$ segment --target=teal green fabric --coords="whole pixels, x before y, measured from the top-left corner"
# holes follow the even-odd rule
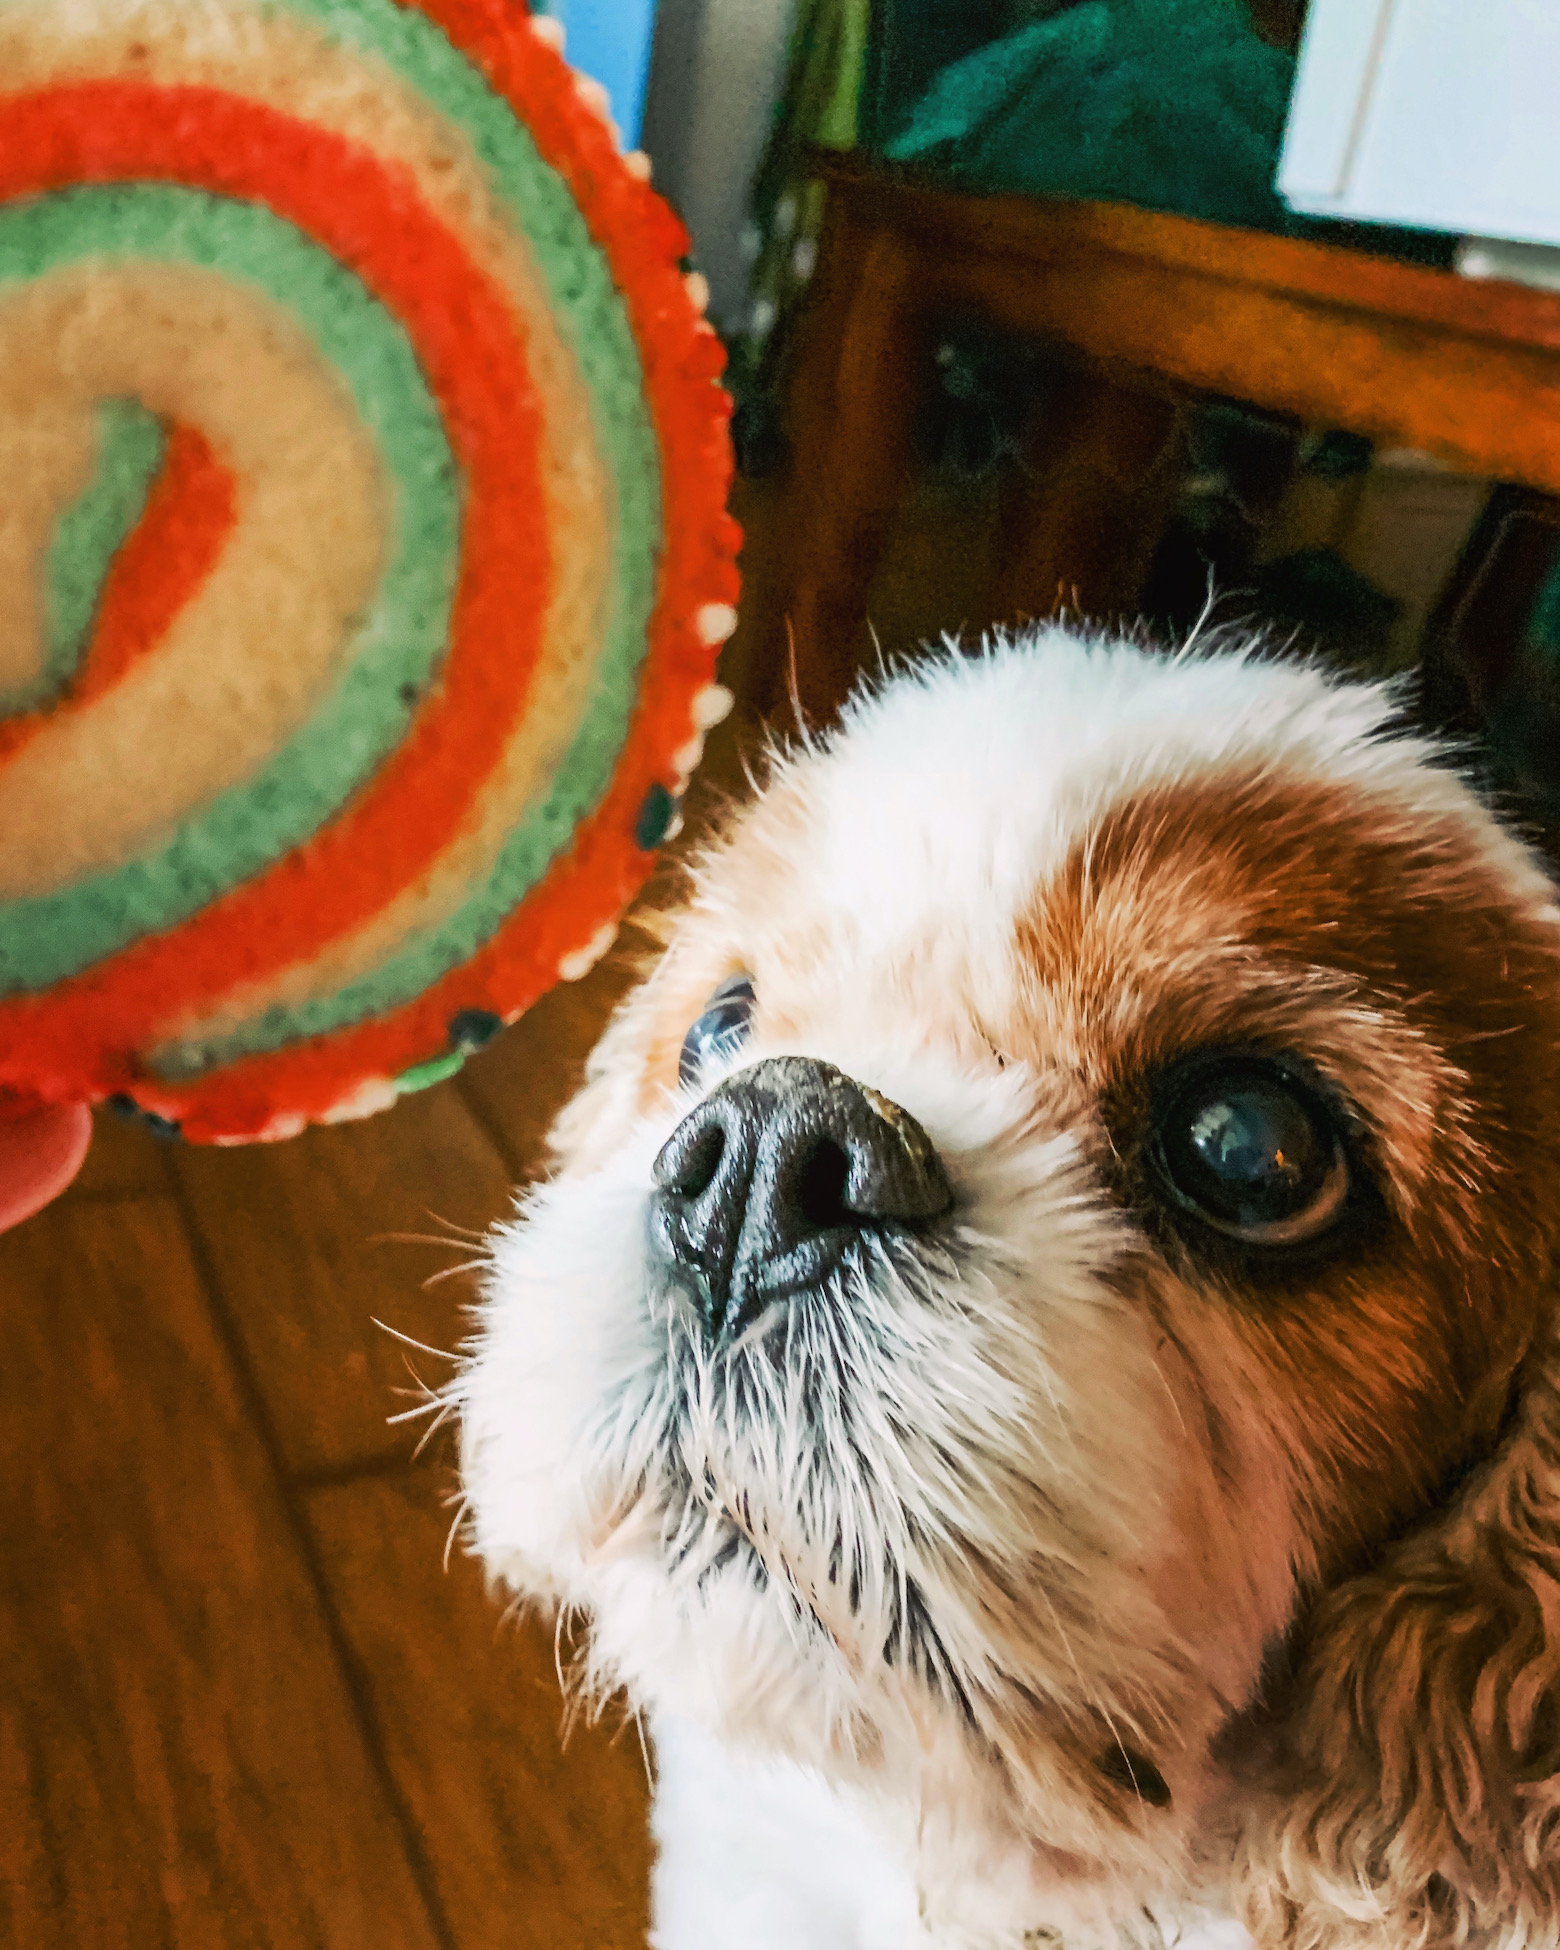
[[[1517,794],[1524,807],[1552,829],[1560,825],[1560,558],[1558,554],[1536,597],[1511,671],[1488,709],[1485,728],[1497,780],[1505,788]]]
[[[1541,589],[1528,625],[1528,635],[1531,642],[1540,648],[1549,662],[1560,670],[1560,562],[1556,563]]]
[[[1243,0],[1085,0],[1083,4],[1005,37],[945,69],[885,149],[891,159],[938,168],[966,186],[989,190],[1107,200],[1254,228],[1280,230],[1294,227],[1272,184],[1293,80],[1293,58],[1257,36]]]

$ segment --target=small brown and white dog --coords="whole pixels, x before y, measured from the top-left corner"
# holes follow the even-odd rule
[[[1304,1950],[1548,1950],[1560,1940],[1560,927],[1551,883],[1434,749],[1396,725],[1390,695],[1248,652],[1164,656],[1051,628],[972,657],[941,656],[854,702],[838,734],[795,752],[703,857],[654,970],[621,1007],[555,1133],[555,1170],[493,1239],[477,1342],[457,1386],[472,1544],[503,1584],[588,1621],[584,1682],[644,1708],[658,1747],[656,1943],[665,1950],[986,1950],[1230,1938]]]

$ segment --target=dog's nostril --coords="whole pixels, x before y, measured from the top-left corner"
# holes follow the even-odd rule
[[[1172,1798],[1170,1790],[1162,1774],[1151,1760],[1137,1751],[1118,1744],[1106,1750],[1097,1763],[1099,1772],[1115,1786],[1134,1796],[1146,1805],[1156,1808],[1169,1807]]]
[[[664,1188],[688,1198],[698,1198],[711,1186],[718,1172],[726,1147],[726,1133],[719,1123],[711,1122],[705,1124],[677,1159]]]
[[[851,1223],[852,1215],[846,1206],[844,1196],[850,1171],[850,1160],[844,1148],[832,1139],[822,1138],[817,1141],[804,1162],[795,1190],[796,1206],[802,1218],[819,1231]]]

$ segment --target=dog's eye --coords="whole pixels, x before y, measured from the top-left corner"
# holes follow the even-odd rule
[[[708,1063],[733,1053],[746,1039],[755,1002],[755,992],[751,977],[743,973],[728,978],[714,991],[704,1010],[690,1028],[682,1046],[679,1062],[679,1080],[686,1087],[695,1086]]]
[[[1154,1133],[1151,1156],[1173,1200],[1217,1230],[1252,1245],[1281,1247],[1315,1240],[1341,1216],[1350,1197],[1350,1172],[1347,1152],[1330,1113],[1316,1094],[1277,1063],[1258,1057],[1233,1056],[1195,1063],[1173,1086]]]

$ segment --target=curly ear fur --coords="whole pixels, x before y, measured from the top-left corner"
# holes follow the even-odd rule
[[[1241,1866],[1247,1921],[1259,1943],[1301,1950],[1482,1950],[1546,1950],[1560,1942],[1560,1332],[1553,1327],[1524,1374],[1510,1434],[1443,1516],[1404,1539],[1372,1572],[1346,1583],[1320,1607],[1309,1641],[1288,1741],[1293,1767],[1283,1793],[1247,1828]]]

